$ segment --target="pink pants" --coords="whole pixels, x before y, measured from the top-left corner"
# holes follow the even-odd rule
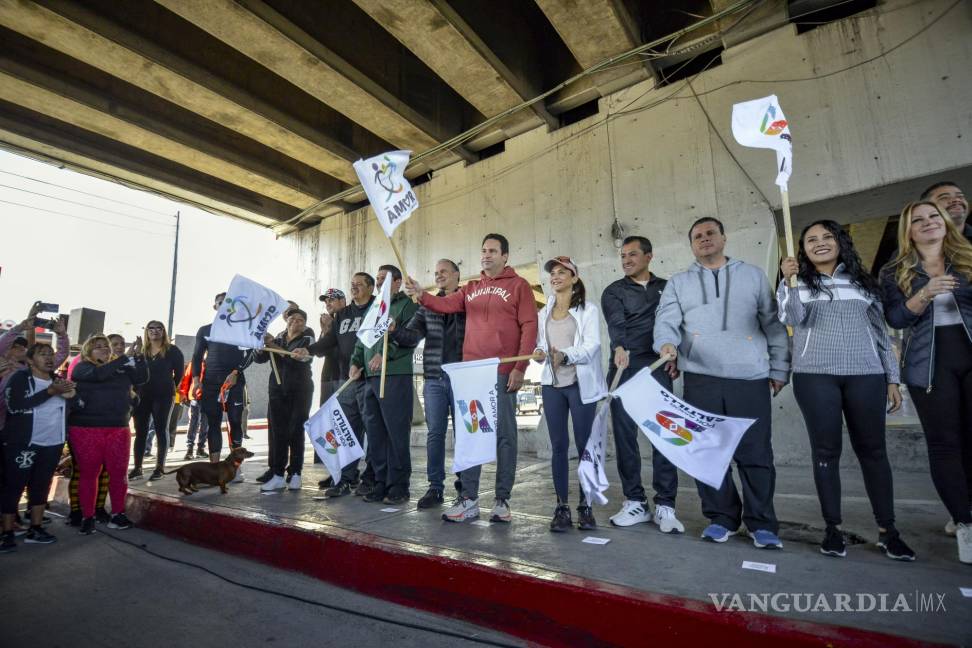
[[[69,426],[70,446],[79,470],[78,494],[83,517],[88,518],[94,515],[99,474],[103,465],[109,476],[109,491],[112,515],[124,512],[127,492],[127,473],[130,451],[130,432],[128,427],[87,427]]]

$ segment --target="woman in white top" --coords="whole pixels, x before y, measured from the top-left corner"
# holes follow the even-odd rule
[[[549,530],[562,533],[572,526],[571,513],[568,504],[568,415],[572,418],[575,443],[579,453],[583,453],[590,435],[598,401],[607,395],[607,387],[603,373],[600,346],[600,313],[598,307],[585,299],[585,289],[574,263],[564,255],[548,260],[543,269],[549,273],[554,298],[539,313],[538,345],[535,359],[543,364],[541,381],[544,412],[552,447],[551,464],[558,504]],[[583,530],[594,529],[596,525],[589,503],[581,492],[578,510],[578,527]]]

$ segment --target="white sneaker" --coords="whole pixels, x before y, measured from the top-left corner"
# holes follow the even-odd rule
[[[287,483],[288,489],[296,491],[301,489],[301,478],[300,474],[294,474]]]
[[[245,481],[245,476],[242,467],[240,465],[235,476],[230,483],[240,483]]]
[[[673,508],[665,505],[659,505],[655,507],[654,517],[654,521],[662,533],[684,533],[684,526],[677,518]]]
[[[951,519],[949,519],[944,527],[944,531],[946,535],[951,536],[956,536],[956,529],[957,531],[956,523]]]
[[[260,490],[265,492],[285,489],[287,486],[283,476],[275,475],[269,480],[260,486]]]
[[[480,514],[478,503],[478,499],[461,498],[452,506],[445,511],[442,515],[442,519],[446,521],[459,523],[469,519],[478,518]]]
[[[967,564],[972,564],[972,525],[961,523],[957,524],[956,533],[960,562]]]
[[[638,501],[629,500],[625,500],[620,511],[609,519],[614,526],[624,527],[631,526],[640,523],[649,523],[652,519],[652,515],[646,504]]]

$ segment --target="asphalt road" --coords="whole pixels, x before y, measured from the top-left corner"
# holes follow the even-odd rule
[[[522,641],[469,624],[353,593],[305,576],[201,548],[143,530],[113,531],[99,527],[100,533],[85,538],[56,518],[48,528],[60,541],[51,545],[19,545],[15,553],[0,555],[0,597],[4,607],[0,619],[0,646],[159,648],[175,646],[198,648],[218,648],[380,645],[435,647],[500,645],[526,645]],[[147,553],[144,549],[204,567],[232,580],[317,602],[349,609],[360,614],[334,610],[229,583],[198,568],[173,562]],[[364,614],[398,623],[360,616]]]

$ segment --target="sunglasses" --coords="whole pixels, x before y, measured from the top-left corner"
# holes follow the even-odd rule
[[[153,327],[147,327],[147,329],[145,330],[152,331],[164,331],[164,327],[151,326]]]

